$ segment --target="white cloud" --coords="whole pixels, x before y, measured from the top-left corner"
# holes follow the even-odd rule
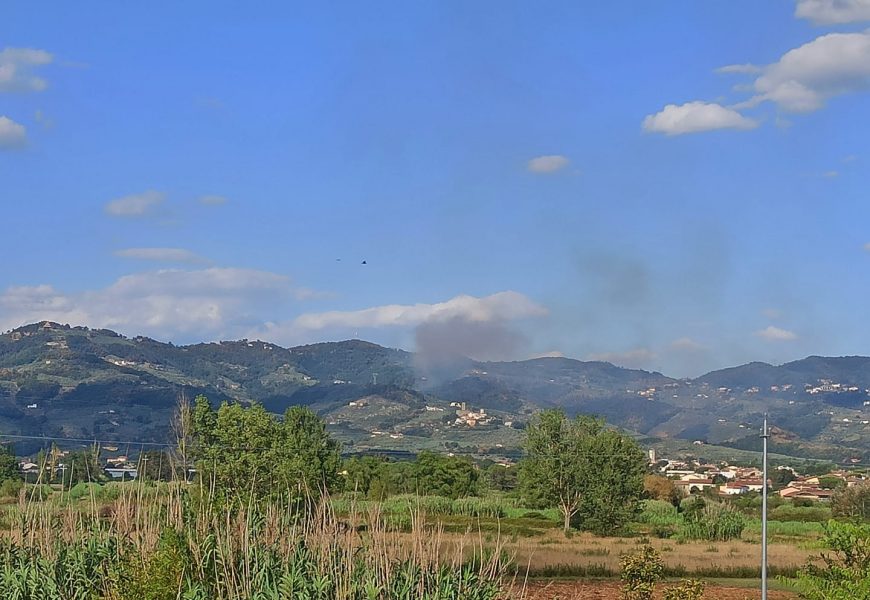
[[[304,314],[295,319],[294,325],[300,329],[315,330],[330,328],[373,328],[403,326],[415,326],[425,322],[444,321],[461,318],[471,322],[486,322],[510,320],[547,315],[547,310],[522,294],[511,291],[505,291],[481,298],[465,295],[457,296],[445,302],[430,304],[398,305],[385,305],[354,311],[338,311]]]
[[[643,122],[643,129],[648,132],[670,135],[677,135],[721,129],[736,129],[745,130],[757,127],[758,123],[754,120],[746,117],[734,110],[715,103],[708,103],[700,101],[694,101],[680,105],[670,104],[658,113],[646,117]]]
[[[23,48],[12,48],[8,47],[0,52],[0,92],[38,92],[47,88],[47,82],[43,79],[32,74],[34,68],[48,64],[53,61],[53,55],[43,50]]]
[[[552,350],[547,352],[536,354],[529,357],[529,360],[533,359],[542,358],[563,358],[564,354],[560,351],[556,350]]]
[[[600,353],[592,354],[587,357],[588,360],[609,362],[619,366],[634,368],[644,368],[651,364],[656,358],[656,354],[650,350],[645,348],[639,348],[623,352],[618,352]]]
[[[527,162],[527,169],[531,172],[538,174],[544,174],[553,173],[562,169],[569,165],[570,161],[568,158],[562,155],[546,155],[533,158]]]
[[[174,262],[197,263],[207,262],[205,259],[188,250],[179,248],[149,247],[142,247],[138,248],[130,248],[118,250],[114,254],[119,257],[142,260],[165,262]]]
[[[797,339],[797,334],[791,331],[773,326],[769,326],[766,328],[755,332],[755,335],[767,341],[791,341]]]
[[[105,212],[112,216],[133,218],[151,215],[165,200],[165,194],[151,190],[143,193],[126,196],[109,202],[105,205]]]
[[[855,33],[835,33],[824,35],[784,54],[779,61],[764,68],[763,73],[752,84],[757,95],[743,105],[750,106],[765,101],[772,101],[788,112],[810,112],[820,109],[829,98],[847,93],[870,89],[870,31]]]
[[[870,0],[797,0],[795,17],[807,19],[818,25],[843,24],[870,20]]]
[[[227,198],[219,195],[204,195],[199,198],[198,201],[200,204],[208,206],[220,206],[225,204],[228,202]]]
[[[0,148],[9,149],[20,148],[26,146],[27,142],[26,130],[24,126],[19,124],[5,116],[0,116]]]
[[[43,320],[110,328],[129,334],[141,334],[168,340],[196,340],[241,337],[260,321],[256,315],[297,296],[298,291],[287,276],[263,271],[231,268],[209,268],[197,270],[162,270],[126,275],[105,288],[77,293],[65,293],[47,285],[12,287],[0,293],[0,328],[6,329]]]

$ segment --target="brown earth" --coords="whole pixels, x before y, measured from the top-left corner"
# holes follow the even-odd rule
[[[528,584],[524,594],[520,589],[515,597],[529,600],[621,600],[621,583],[613,581],[554,581],[552,582],[536,582]],[[760,598],[760,590],[747,588],[739,588],[707,584],[703,598],[722,600],[752,600]],[[779,591],[769,591],[769,600],[793,600],[799,597],[791,592]],[[662,590],[666,588],[668,584],[661,584],[654,598],[660,599]]]

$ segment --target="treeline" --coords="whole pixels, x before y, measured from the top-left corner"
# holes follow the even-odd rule
[[[581,416],[570,420],[559,410],[539,412],[527,425],[522,460],[515,466],[473,462],[470,458],[423,452],[413,461],[392,461],[373,455],[342,460],[340,445],[328,433],[323,422],[308,408],[292,406],[280,418],[255,402],[249,406],[225,402],[215,409],[205,396],[198,396],[192,405],[180,402],[171,426],[178,442],[171,452],[149,451],[138,457],[141,480],[190,479],[190,473],[219,502],[247,504],[267,499],[314,500],[324,495],[350,492],[377,501],[401,494],[437,496],[453,499],[480,496],[495,492],[511,494],[531,509],[557,508],[562,515],[564,528],[576,527],[609,533],[625,525],[638,513],[644,492],[645,454],[632,439],[606,426],[602,420]],[[98,444],[93,448],[63,457],[62,482],[67,489],[78,482],[102,481],[107,478],[100,464]],[[45,473],[53,477],[56,465],[49,465]],[[58,460],[52,452],[41,464]]]

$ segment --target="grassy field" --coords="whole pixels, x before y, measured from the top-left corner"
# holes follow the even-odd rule
[[[563,533],[556,510],[533,510],[506,496],[457,499],[403,495],[376,502],[351,495],[336,496],[318,508],[271,504],[259,509],[237,505],[232,511],[218,508],[208,500],[208,491],[194,485],[126,483],[80,484],[67,491],[28,486],[15,498],[5,498],[0,505],[0,570],[7,586],[34,576],[32,564],[43,565],[43,577],[91,566],[88,577],[96,578],[87,598],[134,599],[134,592],[109,589],[125,579],[131,586],[151,584],[155,578],[186,593],[165,598],[271,600],[272,596],[251,595],[256,586],[277,590],[301,570],[324,587],[329,576],[339,583],[329,588],[336,598],[366,598],[363,588],[366,584],[385,592],[419,580],[421,586],[460,586],[463,576],[479,587],[480,598],[543,598],[548,584],[556,581],[562,598],[571,598],[570,584],[585,593],[599,581],[601,598],[608,598],[620,573],[620,560],[648,543],[661,554],[667,578],[696,577],[721,585],[721,598],[738,598],[733,590],[755,586],[760,556],[760,522],[749,517],[739,538],[715,542],[686,539],[679,534],[682,515],[651,503],[639,519],[618,536],[598,536],[584,532]],[[790,577],[818,553],[822,528],[819,522],[771,521],[769,559],[772,582],[777,576]],[[664,525],[675,528],[671,537],[655,537]],[[184,574],[165,565],[186,564]],[[429,598],[421,588],[412,597]]]

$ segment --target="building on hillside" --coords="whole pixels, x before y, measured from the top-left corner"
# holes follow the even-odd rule
[[[689,494],[702,492],[709,488],[715,488],[716,486],[711,479],[703,478],[688,478],[690,479],[685,479],[674,481],[674,485],[685,493]]]

